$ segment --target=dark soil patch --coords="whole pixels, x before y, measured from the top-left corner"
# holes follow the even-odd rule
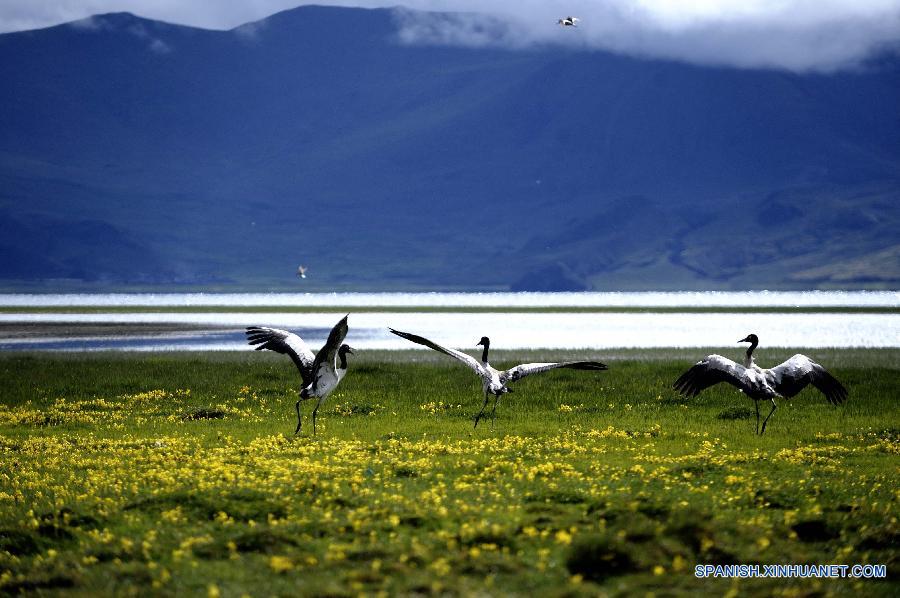
[[[372,561],[377,559],[382,560],[388,557],[388,553],[377,549],[364,549],[362,550],[352,551],[346,554],[347,560],[353,562],[361,562]]]
[[[0,551],[4,551],[16,556],[25,556],[35,554],[41,550],[41,543],[35,535],[27,531],[10,529],[0,530]]]
[[[90,515],[82,514],[78,513],[67,507],[64,507],[56,512],[49,512],[41,515],[40,520],[47,523],[59,524],[71,527],[93,529],[99,526],[100,522],[98,519]]]
[[[816,519],[798,522],[790,527],[797,535],[799,540],[806,542],[822,542],[831,540],[839,537],[839,534],[834,530],[822,519]]]
[[[460,572],[466,575],[475,575],[482,576],[486,575],[513,574],[520,570],[508,562],[495,558],[491,559],[485,558],[483,555],[477,559],[467,562],[460,567]]]
[[[68,530],[63,527],[58,526],[54,524],[41,524],[37,529],[37,533],[41,536],[45,538],[57,541],[68,541],[74,539],[74,535]]]
[[[900,546],[900,534],[883,530],[879,530],[867,536],[857,547],[861,550],[879,550],[890,549],[897,550]]]
[[[798,497],[793,496],[774,490],[757,490],[754,495],[755,501],[759,504],[768,508],[779,509],[793,509],[799,507],[799,502]]]
[[[483,544],[493,544],[500,547],[508,547],[512,548],[514,544],[513,538],[503,534],[498,534],[487,532],[483,532],[466,539],[459,538],[460,544],[466,546],[475,546]]]
[[[639,568],[628,552],[622,548],[612,543],[605,537],[594,536],[583,538],[574,545],[566,560],[566,565],[570,573],[574,575],[581,575],[584,579],[596,582],[602,582],[608,578],[627,574],[637,571]]]
[[[574,492],[558,491],[539,494],[531,494],[525,497],[525,502],[530,503],[545,503],[568,504],[581,504],[587,501],[581,494]]]
[[[211,498],[182,492],[171,493],[139,499],[125,506],[124,510],[139,510],[147,512],[162,512],[179,506],[196,521],[214,520],[221,511],[238,521],[268,521],[269,514],[280,519],[286,516],[286,510],[282,504],[271,501],[265,494],[248,490],[238,490]]]
[[[426,524],[426,519],[420,516],[416,515],[411,515],[409,516],[405,516],[400,518],[400,523],[414,528],[419,528]]]
[[[642,500],[637,508],[637,511],[653,519],[661,519],[669,515],[670,511],[668,507]]]
[[[185,421],[208,420],[219,419],[223,419],[226,415],[224,411],[206,408],[202,408],[183,415],[181,420]]]
[[[292,538],[269,530],[264,530],[260,531],[250,532],[238,536],[234,541],[238,552],[254,552],[258,553],[271,554],[286,546],[297,546],[298,542]]]
[[[32,579],[26,579],[19,581],[12,581],[4,585],[0,586],[2,593],[10,595],[27,593],[42,590],[64,589],[74,587],[76,583],[73,577],[62,575],[55,575],[44,578]]]
[[[676,474],[687,473],[699,476],[703,476],[708,473],[721,471],[724,467],[711,463],[696,463],[676,468],[672,472]]]

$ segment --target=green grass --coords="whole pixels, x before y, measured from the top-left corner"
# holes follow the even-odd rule
[[[320,410],[318,437],[309,437],[309,403],[304,410],[304,434],[293,437],[297,377],[286,357],[268,353],[100,354],[0,354],[0,593],[34,592],[198,594],[333,595],[425,593],[523,595],[752,593],[896,595],[900,533],[897,484],[900,447],[900,350],[831,350],[805,350],[831,370],[852,391],[849,402],[835,409],[812,389],[781,403],[763,438],[754,435],[753,403],[729,387],[715,388],[688,402],[669,389],[672,381],[708,350],[615,350],[590,355],[561,351],[496,352],[496,366],[537,358],[600,357],[611,369],[601,373],[560,371],[519,381],[499,406],[496,423],[472,428],[472,417],[480,404],[480,385],[470,371],[431,351],[360,352],[342,386]],[[695,579],[692,568],[698,563],[887,564],[888,580]],[[765,363],[776,363],[794,350],[767,350]]]

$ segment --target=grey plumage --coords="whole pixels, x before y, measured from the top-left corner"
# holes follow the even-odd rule
[[[294,363],[300,374],[305,388],[312,382],[312,373],[315,356],[304,341],[297,335],[288,331],[279,329],[253,326],[246,329],[247,340],[249,345],[256,345],[255,350],[269,350],[279,353],[288,355]]]
[[[840,405],[850,396],[846,388],[822,366],[803,354],[797,354],[774,368],[764,369],[755,364],[752,355],[758,343],[758,338],[754,333],[738,342],[751,342],[743,365],[717,354],[709,355],[690,368],[675,381],[673,387],[686,397],[696,396],[705,389],[723,381],[737,388],[755,402],[757,415],[757,433],[764,433],[767,422],[777,407],[776,398],[792,398],[810,384],[822,392],[831,405]],[[759,430],[759,401],[772,401],[773,408],[763,423],[762,430]]]
[[[389,328],[392,333],[413,342],[430,348],[459,360],[475,372],[482,380],[484,396],[484,401],[480,411],[475,418],[475,428],[483,415],[490,395],[495,397],[494,404],[491,414],[491,420],[493,424],[498,403],[501,395],[512,392],[508,385],[527,376],[560,368],[598,371],[607,369],[606,365],[598,362],[588,361],[579,361],[552,363],[532,363],[519,365],[504,371],[497,370],[488,363],[488,354],[491,340],[487,337],[483,337],[477,344],[483,346],[482,362],[460,351],[444,347],[426,338],[413,334]]]
[[[314,356],[304,341],[296,334],[283,330],[264,327],[248,327],[246,331],[249,345],[257,345],[256,350],[269,350],[288,355],[293,361],[299,372],[303,383],[298,400],[295,405],[298,421],[295,434],[300,432],[302,425],[300,402],[314,398],[318,400],[312,413],[313,427],[313,435],[316,431],[316,417],[318,409],[323,401],[338,385],[346,373],[347,367],[347,354],[352,354],[354,349],[342,343],[348,332],[348,316],[344,316],[332,329],[326,342],[317,354]]]

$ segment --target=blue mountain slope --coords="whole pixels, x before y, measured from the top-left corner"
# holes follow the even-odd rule
[[[388,10],[303,7],[230,31],[209,31],[151,21],[123,13],[37,31],[0,36],[0,219],[28,224],[40,253],[22,269],[0,259],[0,284],[64,277],[141,284],[210,282],[277,287],[292,285],[296,263],[308,263],[319,288],[694,288],[889,285],[900,282],[900,268],[891,249],[900,243],[900,67],[890,57],[859,71],[827,75],[710,68],[555,47],[516,51],[404,45],[398,42],[395,14]],[[67,253],[67,244],[53,243],[60,222],[104,224],[105,251]],[[851,273],[870,254],[879,256],[879,275]],[[91,227],[72,227],[86,248],[95,243]],[[151,257],[140,271],[130,266],[136,248]]]

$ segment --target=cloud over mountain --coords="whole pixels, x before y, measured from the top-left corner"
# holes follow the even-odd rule
[[[574,46],[540,42],[537,20],[473,18],[466,13],[411,15],[408,11],[310,7],[287,11],[227,32],[174,25],[123,13],[104,14],[72,25],[0,36],[0,242],[0,286],[64,279],[86,284],[254,286],[293,288],[298,262],[313,266],[320,289],[592,289],[896,288],[900,275],[900,60],[883,59],[867,68],[825,74],[699,66],[671,60],[638,59],[570,41]],[[566,41],[586,37],[594,18],[584,11],[579,29],[558,27],[550,11],[539,26]],[[700,21],[660,16],[675,35]]]
[[[584,0],[573,2],[547,2],[536,0],[517,1],[453,2],[454,10],[470,10],[479,14],[458,13],[451,18],[438,13],[408,12],[403,15],[401,36],[408,42],[484,46],[526,47],[543,44],[560,44],[601,49],[632,55],[680,60],[700,64],[745,67],[770,67],[801,71],[828,71],[855,66],[873,53],[897,48],[900,41],[900,0],[874,0],[870,2],[850,2],[846,0],[733,0],[682,2],[667,0]],[[578,29],[552,26],[557,18],[570,14],[580,16]],[[420,8],[449,9],[446,2],[433,1]]]
[[[900,41],[900,0],[694,0],[690,2],[668,0],[407,0],[398,12],[401,38],[407,43],[518,48],[557,44],[608,50],[630,55],[679,60],[699,64],[745,67],[771,67],[799,71],[830,71],[855,67],[872,54],[899,47]],[[0,32],[40,27],[106,12],[127,11],[154,19],[215,29],[233,28],[299,4],[296,0],[263,0],[224,4],[190,0],[6,0],[0,7]],[[375,0],[325,1],[318,4],[376,7],[395,6],[396,2]],[[557,28],[555,19],[569,14],[577,15],[582,19],[579,28]],[[453,11],[452,15],[414,11]]]

